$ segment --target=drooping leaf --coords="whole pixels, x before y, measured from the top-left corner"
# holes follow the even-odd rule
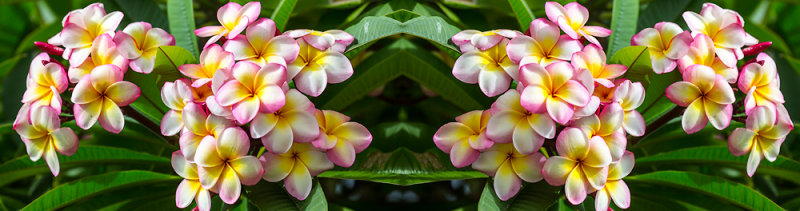
[[[784,210],[768,198],[757,191],[744,185],[726,180],[722,178],[692,172],[670,171],[658,171],[656,172],[633,176],[629,176],[623,179],[628,183],[633,184],[652,184],[659,186],[679,188],[710,197],[729,203],[734,204],[745,209],[752,210]]]
[[[282,187],[282,183],[274,183],[263,181],[259,182],[257,185],[245,187],[246,193],[242,194],[255,206],[262,210],[296,210],[300,211],[311,210],[328,210],[327,201],[318,180],[314,180],[311,192],[305,200],[301,201],[294,198]]]
[[[283,31],[285,30],[286,23],[291,15],[297,1],[298,0],[280,0],[275,10],[272,14],[270,18],[274,21],[278,30]]]
[[[478,90],[477,86],[465,84],[452,77],[449,66],[436,58],[426,50],[420,49],[408,40],[401,39],[371,56],[356,67],[352,77],[343,83],[329,85],[325,92],[316,103],[322,108],[334,110],[341,110],[373,90],[391,80],[400,76],[405,76],[417,82],[443,97],[465,111],[484,108],[491,102]]]
[[[511,7],[513,11],[515,16],[519,23],[521,31],[526,32],[530,26],[530,23],[535,19],[535,15],[525,0],[508,0],[508,2]]]
[[[169,0],[167,3],[167,13],[169,21],[169,28],[171,33],[175,38],[176,45],[187,49],[194,57],[198,57],[200,53],[198,49],[198,44],[197,39],[194,33],[195,28],[195,24],[193,6],[193,2],[190,0]]]
[[[172,182],[177,183],[180,177],[173,175],[162,174],[148,171],[134,170],[126,171],[114,172],[82,178],[78,180],[58,186],[45,193],[26,206],[23,210],[35,210],[56,209],[64,207],[81,200],[108,192],[124,188]]]
[[[546,210],[557,201],[559,194],[560,187],[551,186],[544,181],[540,181],[535,183],[524,183],[517,195],[507,201],[503,201],[498,198],[492,184],[492,180],[488,180],[482,192],[478,205],[478,210],[496,211],[517,210],[521,211],[524,210]]]
[[[368,45],[377,40],[394,35],[401,34],[407,34],[422,38],[442,47],[446,50],[449,55],[456,56],[460,54],[457,48],[447,43],[451,37],[460,31],[457,27],[451,25],[440,17],[432,16],[419,17],[403,22],[384,16],[371,16],[365,18],[344,30],[354,36],[356,41],[347,51],[345,55],[352,56],[363,50]]]
[[[727,167],[732,167],[744,170],[746,168],[748,157],[744,156],[737,157],[730,153],[727,147],[723,146],[707,146],[703,147],[698,147],[682,149],[674,151],[656,154],[651,156],[641,157],[636,159],[636,166],[651,165],[682,165],[686,164],[693,165],[700,165],[719,166],[723,165]],[[795,161],[783,156],[779,156],[776,161],[772,162],[765,160],[761,162],[756,172],[770,175],[800,184],[800,162]]]
[[[639,0],[614,0],[612,12],[613,13],[612,17],[611,26],[612,33],[609,38],[607,55],[614,55],[619,50],[630,45],[631,37],[636,33],[638,16],[639,16]]]
[[[121,148],[88,145],[79,147],[75,154],[68,156],[59,155],[59,162],[62,170],[73,166],[90,165],[115,164],[151,164],[168,167],[171,161],[167,158],[138,152]],[[23,155],[0,165],[0,178],[4,178],[0,182],[0,186],[33,175],[44,173],[49,173],[49,169],[44,161],[40,160],[36,162],[31,161],[27,155]]]

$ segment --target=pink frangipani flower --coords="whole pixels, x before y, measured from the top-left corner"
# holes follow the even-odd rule
[[[30,115],[24,115],[19,121],[13,125],[13,129],[17,132],[24,143],[28,154],[32,161],[37,161],[43,157],[53,175],[58,176],[60,169],[57,153],[69,156],[75,153],[78,147],[78,138],[73,130],[67,127],[62,128],[58,114],[55,109],[45,106],[33,108],[30,112]]]
[[[684,81],[677,82],[669,86],[666,90],[666,95],[671,101],[680,106],[687,107],[682,118],[682,127],[689,134],[697,132],[706,126],[709,121],[716,128],[721,130],[725,128],[729,125],[732,115],[732,103],[736,100],[732,88],[722,76],[718,75],[709,67],[702,65],[691,65],[683,74]]]
[[[506,201],[516,195],[519,191],[523,181],[532,183],[542,180],[542,169],[546,159],[545,156],[538,152],[527,154],[519,153],[512,144],[496,144],[482,153],[472,165],[473,168],[493,178],[493,186],[496,194],[501,200]]]
[[[555,121],[561,124],[566,124],[573,116],[575,107],[588,105],[590,98],[590,94],[585,86],[579,82],[572,79],[574,72],[572,65],[566,62],[557,62],[543,67],[534,63],[528,64],[521,67],[520,72],[520,83],[523,88],[521,95],[521,105],[529,111],[535,113],[546,112]]]
[[[320,50],[306,42],[306,37],[319,35],[308,34],[297,40],[300,50],[297,58],[287,66],[287,80],[291,79],[295,82],[296,88],[303,93],[315,97],[319,96],[325,89],[328,83],[339,83],[344,81],[353,75],[353,68],[349,59],[340,52],[332,50]]]
[[[330,50],[341,53],[345,52],[347,46],[351,44],[354,40],[353,36],[346,32],[341,30],[330,30],[322,32],[313,30],[303,29],[299,29],[295,30],[286,31],[284,34],[296,39],[297,38],[301,38],[304,42],[317,49],[322,51],[326,50]]]
[[[542,170],[542,175],[548,184],[555,186],[565,185],[565,191],[566,197],[570,203],[577,205],[583,201],[588,193],[601,188],[606,184],[609,172],[609,165],[612,160],[608,147],[602,139],[596,136],[589,139],[587,135],[580,129],[576,128],[566,128],[559,135],[556,142],[556,148],[558,152],[558,156],[552,156],[546,161]]]
[[[239,198],[241,191],[241,185],[253,185],[257,184],[264,173],[264,168],[257,158],[247,154],[250,149],[250,140],[246,133],[241,128],[235,127],[229,127],[221,132],[218,138],[206,137],[201,143],[197,150],[194,160],[198,167],[198,176],[202,188],[218,191],[222,201],[228,204],[234,204]]]
[[[196,202],[198,211],[206,211],[210,210],[211,204],[211,199],[210,190],[203,188],[200,182],[197,170],[197,165],[194,163],[188,162],[180,151],[176,151],[172,153],[171,159],[171,163],[174,170],[178,175],[184,178],[178,186],[175,197],[176,201],[176,206],[179,208],[186,208],[192,201]]]
[[[544,18],[540,18],[532,21],[529,31],[529,36],[518,36],[512,39],[506,48],[508,57],[515,63],[521,67],[530,63],[536,63],[544,66],[557,61],[565,61],[571,59],[572,54],[581,50],[583,46],[580,41],[567,35],[561,35],[558,26]]]
[[[693,35],[704,34],[712,38],[715,48],[715,52],[724,64],[731,67],[736,66],[736,62],[744,56],[741,47],[748,43],[755,44],[750,40],[755,40],[745,32],[743,28],[744,24],[743,18],[735,11],[724,9],[712,3],[704,3],[703,8],[699,14],[689,11],[684,12],[682,15]]]
[[[262,66],[268,63],[276,63],[285,66],[293,61],[297,58],[300,48],[295,40],[286,35],[278,35],[278,30],[271,19],[263,18],[247,26],[246,35],[239,35],[225,42],[223,47],[227,52],[232,52],[236,60],[241,60],[250,61]]]
[[[350,117],[335,111],[327,110],[317,110],[314,115],[319,125],[319,137],[311,143],[319,149],[327,150],[326,155],[330,161],[339,166],[346,167],[350,167],[354,163],[356,155],[366,149],[372,141],[372,136],[365,126],[358,123],[349,121]]]
[[[631,45],[638,46],[644,46],[648,47],[648,51],[650,58],[653,71],[658,74],[670,72],[677,67],[677,60],[682,58],[688,53],[689,46],[692,41],[692,36],[688,31],[684,31],[677,24],[669,22],[659,22],[652,28],[646,28],[641,31],[632,37],[631,41]]]
[[[622,156],[626,149],[627,141],[622,125],[625,115],[624,111],[621,105],[617,102],[606,105],[598,115],[593,115],[579,119],[572,123],[571,126],[581,129],[588,138],[591,138],[596,136],[602,138],[606,143],[611,154],[612,161],[618,161]]]
[[[235,63],[232,69],[232,79],[224,83],[215,94],[217,102],[222,106],[232,106],[232,114],[239,124],[244,124],[250,122],[256,115],[260,111],[270,113],[274,112],[284,106],[285,102],[285,95],[281,85],[286,82],[286,72],[284,67],[278,64],[269,63],[261,67],[254,63],[246,61]]]
[[[495,143],[487,135],[486,128],[491,117],[491,113],[488,111],[477,110],[469,112],[457,117],[455,122],[448,123],[439,128],[434,135],[433,140],[437,147],[441,150],[450,155],[451,163],[457,168],[467,167],[477,160],[481,150],[489,149]]]
[[[49,62],[50,58],[47,53],[40,53],[32,60],[26,82],[26,89],[23,95],[21,102],[34,108],[44,106],[53,108],[57,115],[61,113],[62,101],[60,94],[67,90],[69,83],[67,78],[67,74],[64,69],[60,64],[53,62]]]
[[[485,51],[496,46],[501,43],[502,40],[515,38],[515,37],[523,35],[521,32],[513,30],[500,29],[498,30],[494,30],[482,32],[475,30],[464,30],[456,34],[451,38],[454,43],[459,47],[462,53],[466,53],[472,51]]]
[[[739,71],[734,67],[729,67],[722,62],[719,57],[716,57],[714,44],[710,37],[704,34],[697,34],[692,42],[686,55],[678,60],[678,68],[682,73],[690,66],[696,64],[704,65],[710,67],[719,75],[723,76],[728,83],[736,83]]]
[[[755,107],[764,106],[774,111],[777,109],[777,105],[785,102],[784,97],[780,89],[780,81],[775,62],[770,56],[765,53],[761,53],[756,57],[756,62],[750,63],[744,66],[739,76],[738,86],[739,90],[747,94],[744,100],[745,111],[748,115]]]
[[[606,87],[613,87],[614,85],[613,80],[626,72],[627,68],[626,66],[618,64],[606,64],[606,55],[601,47],[593,44],[589,44],[580,51],[573,54],[571,58],[571,63],[575,69],[583,69],[588,70],[595,82]]]
[[[140,95],[140,89],[133,83],[126,81],[122,81],[124,72],[114,65],[109,64],[96,67],[91,73],[84,76],[75,87],[72,94],[71,100],[74,104],[74,109],[75,119],[78,126],[83,129],[89,129],[97,120],[103,128],[112,133],[119,133],[124,126],[125,119],[119,106],[125,106],[135,101]]]
[[[268,151],[278,154],[286,153],[294,142],[310,142],[319,136],[318,123],[314,116],[316,110],[313,104],[310,100],[295,89],[291,89],[286,94],[286,103],[278,110],[271,113],[259,112],[251,122],[250,127],[250,133],[253,138],[260,138],[263,144]]]
[[[96,38],[102,35],[112,36],[123,17],[122,13],[117,11],[107,14],[104,9],[103,4],[97,3],[90,5],[83,9],[73,11],[68,14],[62,23],[63,27],[62,31],[57,36],[59,38],[50,38],[53,42],[62,44],[67,49],[64,53],[64,58],[69,60],[70,66],[76,66],[84,62],[89,56],[94,42]]]
[[[613,201],[619,207],[626,210],[630,205],[631,198],[630,194],[630,190],[627,185],[622,179],[632,172],[634,165],[634,154],[629,151],[625,151],[619,161],[612,162],[609,166],[608,178],[603,188],[598,190],[595,196],[595,206],[596,210],[608,210],[610,202]]]
[[[80,79],[82,79],[84,75],[90,74],[96,67],[109,64],[114,65],[120,69],[124,74],[128,68],[129,60],[122,56],[119,52],[116,44],[111,36],[112,35],[104,34],[97,37],[94,41],[91,48],[90,57],[82,62],[80,65],[70,67],[68,73],[69,78],[71,83],[78,83]]]
[[[636,109],[644,102],[645,96],[645,90],[643,86],[640,82],[632,82],[626,79],[618,79],[616,87],[613,91],[612,101],[618,103],[624,109],[624,119],[622,122],[622,128],[629,134],[633,136],[643,136],[646,130],[646,124],[642,115]]]
[[[455,62],[452,72],[454,76],[462,82],[474,84],[478,83],[481,90],[486,96],[493,97],[507,91],[512,81],[517,79],[519,66],[512,62],[507,55],[506,47],[508,40],[504,38],[492,47],[485,50],[476,50],[467,52],[461,55]]]
[[[223,48],[216,44],[211,44],[213,45],[206,46],[201,53],[199,59],[199,64],[185,64],[180,66],[179,69],[181,73],[193,79],[194,81],[191,85],[194,87],[198,87],[210,83],[215,77],[219,78],[223,75],[217,75],[218,72],[230,72],[230,70],[233,66],[235,62],[233,54],[223,50]],[[221,83],[219,84],[213,84],[217,87],[222,85]]]
[[[194,162],[196,153],[198,148],[203,140],[215,139],[219,138],[224,129],[234,126],[234,122],[230,120],[212,114],[208,114],[201,105],[191,102],[186,104],[181,113],[186,130],[181,133],[179,141],[180,150],[185,157],[189,162]]]
[[[591,43],[598,45],[601,43],[594,37],[606,37],[611,35],[611,30],[598,26],[585,26],[589,17],[589,11],[583,6],[576,2],[567,3],[563,6],[556,2],[550,2],[545,3],[545,13],[549,20],[555,23],[569,36],[573,39],[578,39],[583,37]]]
[[[520,103],[520,95],[518,91],[514,90],[508,90],[505,94],[501,95],[492,105],[491,110],[492,114],[486,126],[486,135],[491,140],[497,143],[507,143],[512,142],[517,151],[523,154],[530,154],[539,150],[542,146],[546,138],[551,139],[555,137],[556,125],[554,121],[545,113],[533,113],[525,109]]]
[[[740,156],[749,152],[750,154],[746,168],[748,175],[752,177],[762,159],[765,158],[771,162],[776,160],[780,150],[780,147],[785,138],[794,127],[787,110],[782,104],[777,107],[777,112],[771,108],[763,106],[759,106],[752,109],[746,120],[746,128],[736,128],[728,138],[728,147],[730,152],[736,156]]]
[[[321,173],[334,167],[334,164],[326,157],[325,153],[318,150],[309,143],[294,143],[288,152],[281,154],[277,154],[270,152],[263,153],[259,159],[264,167],[265,173],[263,179],[270,182],[277,182],[283,180],[287,192],[298,200],[305,200],[310,193],[313,184],[312,177]]]
[[[257,2],[249,2],[243,6],[234,2],[230,2],[219,8],[217,12],[217,18],[221,25],[222,26],[206,26],[194,31],[195,34],[200,37],[210,37],[204,46],[204,48],[216,42],[222,38],[232,39],[241,33],[248,25],[257,20],[261,10],[261,3],[256,1]]]
[[[129,65],[133,71],[146,74],[152,72],[159,46],[175,45],[175,40],[173,36],[162,29],[158,28],[152,28],[151,24],[144,22],[136,22],[128,25],[122,31],[118,31],[114,36],[114,40],[121,55],[130,61]]]
[[[176,134],[184,129],[184,123],[182,119],[182,111],[185,105],[193,101],[193,94],[191,89],[187,83],[191,83],[185,79],[179,79],[173,82],[165,82],[161,90],[161,96],[162,102],[171,109],[162,116],[160,128],[162,135],[171,136]]]

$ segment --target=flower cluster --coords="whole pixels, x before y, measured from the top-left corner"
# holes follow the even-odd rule
[[[750,153],[747,168],[748,175],[752,176],[761,160],[765,157],[771,161],[775,160],[783,140],[793,127],[785,107],[783,96],[779,89],[780,81],[775,63],[769,55],[758,52],[765,49],[770,43],[760,43],[752,36],[745,32],[743,19],[737,12],[723,8],[711,3],[706,3],[699,14],[692,12],[686,12],[682,15],[690,31],[684,31],[676,23],[662,22],[641,31],[632,38],[631,45],[639,45],[648,47],[653,69],[658,74],[670,72],[677,68],[682,75],[683,80],[670,85],[666,91],[666,96],[677,105],[686,108],[681,121],[684,131],[691,134],[702,130],[709,123],[718,130],[727,128],[734,116],[745,117],[746,128],[737,128],[729,137],[728,144],[730,152],[737,156]],[[755,58],[747,62],[739,68],[737,62],[747,56],[757,55]],[[739,91],[745,94],[745,98],[737,101],[734,91]]]
[[[304,200],[312,189],[312,177],[332,168],[336,165],[346,167],[353,165],[356,154],[362,151],[370,144],[372,137],[368,130],[360,124],[349,121],[349,117],[335,111],[317,109],[306,95],[319,96],[328,83],[340,83],[354,74],[349,59],[343,55],[344,50],[353,40],[352,36],[340,30],[322,32],[309,30],[294,30],[280,33],[271,19],[259,18],[260,2],[250,2],[243,6],[236,3],[228,3],[219,9],[217,15],[221,26],[208,26],[196,30],[195,34],[201,37],[211,37],[201,53],[198,64],[186,64],[179,67],[180,72],[188,77],[165,83],[162,89],[162,100],[171,110],[162,117],[161,131],[166,137],[179,134],[180,150],[175,152],[172,157],[174,170],[184,178],[176,193],[176,205],[184,209],[194,200],[200,210],[208,210],[211,194],[217,193],[224,203],[233,204],[239,199],[242,185],[254,185],[262,179],[271,182],[283,181],[288,192],[297,199]],[[254,156],[262,146],[266,149],[259,157]],[[292,81],[297,89],[289,88]]]
[[[611,198],[619,207],[627,208],[630,202],[630,193],[622,179],[633,169],[633,153],[626,151],[627,135],[638,136],[644,135],[645,125],[643,117],[636,109],[644,101],[644,89],[641,84],[620,77],[628,70],[625,65],[607,64],[606,56],[596,37],[608,37],[612,31],[598,26],[585,26],[589,15],[587,9],[578,3],[559,4],[547,1],[545,8],[548,17],[533,20],[526,34],[511,30],[496,30],[484,32],[464,30],[451,38],[463,53],[454,64],[453,73],[456,78],[467,83],[478,83],[482,91],[489,97],[500,95],[487,111],[472,111],[457,117],[456,121],[442,126],[433,137],[436,146],[450,155],[453,165],[458,168],[469,166],[492,177],[496,194],[502,200],[508,200],[517,194],[523,182],[537,182],[543,179],[553,186],[565,185],[566,198],[573,204],[581,203],[588,194],[595,192],[597,210],[606,210]],[[513,82],[517,84],[516,89],[508,89]]]
[[[56,152],[66,155],[72,155],[78,148],[78,139],[72,128],[60,128],[60,124],[73,118],[79,128],[87,130],[97,123],[104,129],[117,134],[123,129],[125,121],[121,107],[131,104],[140,96],[140,90],[135,84],[123,80],[124,76],[129,68],[136,72],[146,74],[152,72],[158,47],[174,44],[174,37],[163,30],[144,22],[131,23],[120,31],[116,31],[123,16],[120,12],[106,13],[103,4],[95,3],[84,8],[69,12],[62,20],[63,29],[45,43],[35,43],[47,53],[41,53],[32,60],[26,82],[26,90],[22,100],[23,104],[14,123],[14,128],[25,143],[30,158],[35,161],[43,156],[54,176],[59,174],[59,164]],[[56,58],[50,55],[63,58],[69,64],[67,68]],[[70,102],[65,103],[61,97],[66,91]]]

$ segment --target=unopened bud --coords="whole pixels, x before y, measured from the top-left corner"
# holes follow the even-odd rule
[[[62,56],[64,52],[64,49],[50,44],[48,43],[35,41],[34,43],[38,48],[47,53],[51,55],[60,56]]]
[[[768,42],[762,42],[751,46],[745,47],[742,51],[744,55],[745,56],[749,56],[756,55],[761,52],[765,50],[772,45],[772,42]]]

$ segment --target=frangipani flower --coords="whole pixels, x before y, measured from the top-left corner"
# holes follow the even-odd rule
[[[225,42],[223,48],[227,51],[232,52],[236,60],[243,60],[250,61],[262,66],[267,63],[276,63],[285,66],[289,63],[293,62],[297,57],[300,48],[295,40],[286,35],[278,35],[278,30],[274,22],[270,19],[262,18],[248,26],[246,30],[246,35],[239,35]]]
[[[590,99],[590,94],[585,86],[579,82],[572,79],[574,71],[572,66],[567,62],[557,62],[543,67],[534,63],[528,64],[521,67],[520,72],[520,82],[523,88],[521,95],[521,105],[529,111],[533,113],[539,113],[542,111],[548,113],[553,120],[561,124],[566,124],[573,116],[575,106],[584,106],[588,104]]]
[[[184,64],[179,67],[180,72],[194,80],[192,84],[193,87],[199,87],[211,82],[215,78],[217,71],[229,72],[235,63],[233,53],[223,50],[223,48],[216,44],[211,44],[213,45],[206,46],[199,57],[199,64]],[[217,85],[221,87],[221,84]]]
[[[367,148],[372,141],[372,136],[366,127],[356,122],[349,122],[350,117],[335,111],[327,110],[317,110],[314,115],[319,125],[319,137],[311,143],[316,147],[325,150],[329,160],[335,164],[344,167],[350,167],[354,163],[356,154],[361,152]]]
[[[616,87],[613,91],[612,101],[618,103],[624,109],[624,119],[622,122],[622,128],[629,134],[633,136],[641,136],[645,134],[646,126],[643,116],[636,109],[644,102],[645,96],[645,90],[643,86],[640,82],[632,82],[629,80],[625,79],[623,80],[618,80]]]
[[[464,30],[456,34],[452,37],[452,41],[459,47],[462,53],[466,53],[472,51],[478,50],[479,51],[485,51],[496,46],[501,43],[501,41],[508,39],[512,39],[523,34],[519,31],[503,29],[495,30],[482,32],[475,30]]]
[[[517,194],[523,181],[532,183],[542,180],[542,168],[546,159],[541,153],[537,152],[530,154],[524,154],[519,152],[510,144],[501,144],[499,143],[494,145],[486,151],[481,153],[477,160],[472,165],[473,168],[484,173],[493,178],[494,191],[501,200],[506,201]]]
[[[64,57],[69,60],[70,66],[76,66],[84,62],[90,54],[90,51],[96,38],[105,34],[112,36],[123,17],[122,13],[117,11],[107,14],[104,9],[103,4],[96,3],[90,5],[83,9],[70,12],[64,19],[62,23],[63,27],[62,31],[56,36],[60,38],[50,38],[55,43],[60,43],[67,49],[64,53]]]
[[[575,106],[574,112],[572,120],[575,120],[580,118],[589,116],[595,114],[600,106],[601,102],[598,96],[590,95],[589,101],[590,102],[583,106]],[[581,68],[575,68],[575,71],[573,75],[572,79],[579,82],[587,89],[588,93],[593,94],[597,88],[595,85],[596,84],[595,79],[590,70]],[[599,86],[602,88],[605,88],[604,84]],[[611,84],[614,85],[613,81]]]
[[[678,68],[682,73],[690,66],[696,64],[704,65],[710,67],[719,75],[723,76],[728,83],[736,83],[739,71],[734,67],[730,67],[726,65],[717,57],[716,57],[714,44],[710,37],[704,34],[697,34],[692,42],[688,52],[685,57],[681,57],[678,61]]]
[[[185,79],[179,79],[173,82],[165,82],[161,90],[161,94],[162,102],[171,109],[162,117],[160,128],[162,135],[171,136],[176,134],[184,129],[184,123],[182,119],[182,110],[186,104],[193,101],[193,94],[191,89],[187,83],[191,83]]]
[[[219,8],[217,12],[217,18],[221,25],[222,26],[208,26],[197,29],[193,32],[200,37],[211,37],[206,43],[204,47],[206,47],[216,42],[223,37],[228,39],[232,39],[241,33],[251,23],[257,20],[261,10],[261,3],[257,1],[253,2],[249,2],[243,6],[234,2],[230,2]]]
[[[558,26],[544,18],[539,18],[531,22],[529,32],[530,36],[518,36],[512,39],[506,48],[507,54],[513,62],[522,66],[531,63],[536,63],[544,66],[557,61],[565,61],[571,59],[572,54],[581,50],[583,46],[579,40],[571,38],[567,35],[561,35]]]
[[[659,22],[652,28],[648,28],[644,29],[632,37],[631,41],[631,45],[648,47],[652,67],[655,73],[660,74],[670,72],[678,66],[676,61],[686,55],[692,40],[692,36],[688,31],[684,31],[677,24],[669,22]]]
[[[53,108],[57,115],[61,113],[62,100],[59,94],[67,90],[69,84],[66,73],[61,65],[54,62],[50,62],[50,58],[47,53],[41,53],[32,60],[26,82],[26,89],[23,95],[21,102],[29,105],[34,108],[44,106]]]
[[[452,71],[454,76],[462,82],[473,84],[478,83],[482,92],[487,96],[492,97],[500,94],[508,90],[512,80],[516,80],[519,70],[519,66],[512,62],[507,55],[506,47],[508,40],[504,38],[492,47],[485,50],[476,50],[467,52],[463,54],[456,60]]]
[[[780,146],[790,131],[793,130],[793,124],[785,107],[781,105],[777,107],[777,114],[772,108],[761,106],[753,108],[746,121],[746,128],[736,128],[731,134],[728,139],[728,147],[730,152],[736,156],[740,156],[750,152],[746,169],[749,176],[753,175],[762,159],[766,157],[767,160],[771,162],[775,161],[780,151]],[[777,117],[777,123],[774,121]]]
[[[756,62],[750,63],[744,66],[739,76],[738,86],[739,90],[747,94],[744,100],[745,110],[748,115],[756,106],[764,106],[772,110],[776,110],[777,104],[781,104],[785,102],[782,94],[780,90],[780,81],[774,60],[771,57],[764,53],[760,53],[756,58]]]
[[[623,108],[617,103],[610,103],[597,115],[593,115],[576,120],[571,126],[581,129],[587,136],[587,140],[593,137],[599,137],[603,139],[608,147],[613,162],[619,160],[623,155],[625,153],[627,142],[624,131],[621,127],[625,116]]]
[[[71,128],[61,128],[61,122],[55,109],[47,106],[43,106],[30,109],[30,116],[24,114],[21,120],[12,127],[20,136],[26,147],[27,153],[32,161],[37,161],[43,157],[54,176],[58,176],[60,169],[57,153],[69,156],[75,153],[78,147],[78,139],[74,132]]]
[[[313,30],[303,29],[298,29],[285,32],[285,34],[293,38],[299,38],[303,39],[306,43],[319,50],[330,50],[342,53],[347,49],[345,48],[354,41],[354,37],[348,33],[341,30],[330,30],[322,32],[317,31]]]
[[[315,148],[309,143],[295,143],[288,152],[281,154],[277,154],[270,152],[264,152],[259,159],[264,167],[265,171],[263,179],[270,182],[277,182],[283,180],[287,192],[298,200],[305,200],[308,196],[312,187],[312,177],[321,173],[334,167],[334,164],[326,157],[324,153]]]
[[[123,71],[116,66],[108,64],[96,67],[91,73],[84,76],[75,87],[72,94],[71,100],[74,104],[74,109],[75,119],[78,126],[83,129],[88,129],[99,120],[100,126],[112,133],[119,133],[124,126],[124,116],[119,106],[125,106],[135,101],[140,95],[140,89],[132,83],[127,81],[122,81],[123,77]]]
[[[682,118],[682,127],[689,134],[694,133],[704,128],[709,121],[716,128],[721,130],[725,128],[729,125],[732,115],[732,103],[736,100],[732,89],[725,79],[721,76],[716,74],[711,68],[703,65],[691,65],[683,74],[684,81],[677,82],[669,86],[666,90],[666,95],[671,101],[680,106],[687,107]]]
[[[91,73],[96,67],[109,64],[114,65],[120,69],[124,74],[127,70],[129,61],[119,53],[111,35],[104,34],[97,37],[93,42],[89,59],[84,60],[80,65],[70,67],[68,73],[69,78],[71,83],[78,83],[80,79],[82,79],[84,75]]]
[[[595,37],[608,37],[612,32],[611,30],[597,26],[585,26],[589,17],[589,12],[585,7],[576,2],[569,3],[563,6],[556,2],[547,2],[545,5],[545,11],[549,20],[555,23],[568,35],[573,39],[578,39],[582,37],[586,38],[590,42],[597,45],[601,45]]]
[[[633,153],[629,151],[625,151],[620,160],[612,163],[609,166],[608,178],[603,188],[598,190],[595,196],[595,206],[596,210],[607,210],[612,199],[617,206],[623,209],[627,209],[630,205],[631,198],[629,189],[626,183],[622,179],[628,175],[632,170],[634,166],[634,157]]]
[[[305,94],[315,97],[319,96],[324,90],[328,83],[339,83],[349,78],[353,73],[353,69],[349,59],[341,53],[331,50],[321,50],[311,46],[303,39],[298,39],[297,42],[300,48],[300,51],[297,58],[287,66],[288,79],[293,79],[298,90]]]
[[[191,102],[186,104],[181,113],[186,130],[181,133],[179,141],[180,149],[187,161],[194,162],[197,150],[203,140],[207,137],[215,139],[219,138],[224,129],[235,126],[233,121],[212,114],[208,114],[201,105]]]
[[[588,136],[580,129],[576,128],[566,128],[559,135],[556,142],[556,146],[559,156],[551,156],[544,164],[542,171],[542,175],[549,184],[555,186],[565,185],[565,194],[569,202],[576,205],[584,201],[587,194],[595,190],[603,188],[606,183],[609,172],[609,165],[612,160],[608,147],[602,139],[597,136],[587,139]]]
[[[232,69],[232,73],[233,79],[226,82],[215,92],[216,100],[222,106],[232,106],[232,114],[239,124],[244,124],[250,122],[256,115],[260,111],[268,113],[273,113],[285,105],[285,98],[284,91],[281,86],[286,82],[286,72],[284,67],[278,64],[269,63],[261,67],[254,63],[246,61],[235,63]]]
[[[704,34],[710,37],[713,41],[715,48],[716,55],[720,58],[722,62],[728,66],[736,66],[736,62],[744,56],[741,49],[748,41],[749,37],[743,28],[744,22],[742,17],[734,11],[723,9],[716,5],[711,3],[704,3],[703,8],[699,14],[689,11],[684,12],[682,15],[693,35],[700,34]]]
[[[228,204],[234,204],[238,199],[241,192],[241,185],[253,185],[257,184],[264,173],[264,168],[256,157],[247,155],[250,145],[249,138],[246,133],[241,128],[235,127],[229,127],[221,132],[218,138],[207,137],[203,140],[198,148],[194,160],[198,167],[198,175],[202,188],[214,190],[218,191],[222,201]]]
[[[290,148],[293,142],[310,142],[319,136],[319,126],[314,116],[315,109],[313,103],[305,96],[296,90],[292,89],[286,93],[286,104],[278,110],[272,113],[259,112],[250,124],[250,133],[253,138],[260,138],[266,149],[273,153],[280,154],[287,152]]]
[[[121,32],[117,32],[113,39],[118,45],[119,53],[126,58],[130,60],[130,66],[133,71],[146,74],[152,72],[159,46],[175,45],[175,41],[174,37],[162,29],[158,28],[152,28],[151,24],[144,22],[135,22],[127,26]]]
[[[439,149],[450,155],[450,159],[453,165],[457,168],[465,167],[471,164],[477,160],[481,150],[489,149],[495,143],[487,136],[486,127],[492,115],[489,111],[475,110],[456,117],[456,122],[451,122],[444,125],[438,129],[433,138],[434,142]]]
[[[627,68],[626,66],[618,64],[606,64],[606,55],[601,47],[594,44],[589,44],[580,51],[573,54],[571,58],[571,63],[575,69],[584,69],[589,71],[595,82],[607,87],[613,87],[614,85],[612,80],[622,75],[626,72]]]
[[[555,138],[555,123],[546,113],[533,113],[525,109],[520,103],[520,95],[518,91],[514,90],[508,90],[505,94],[501,95],[493,104],[491,110],[492,114],[486,127],[486,135],[491,140],[497,143],[507,143],[512,142],[517,151],[523,154],[529,154],[538,151],[542,146],[545,138],[550,139]]]
[[[210,210],[211,202],[211,198],[209,190],[202,187],[199,178],[196,164],[188,162],[180,151],[176,151],[172,153],[171,162],[173,168],[176,173],[183,178],[176,191],[176,206],[179,208],[186,208],[193,200],[196,201],[198,210],[202,211],[206,211]]]

